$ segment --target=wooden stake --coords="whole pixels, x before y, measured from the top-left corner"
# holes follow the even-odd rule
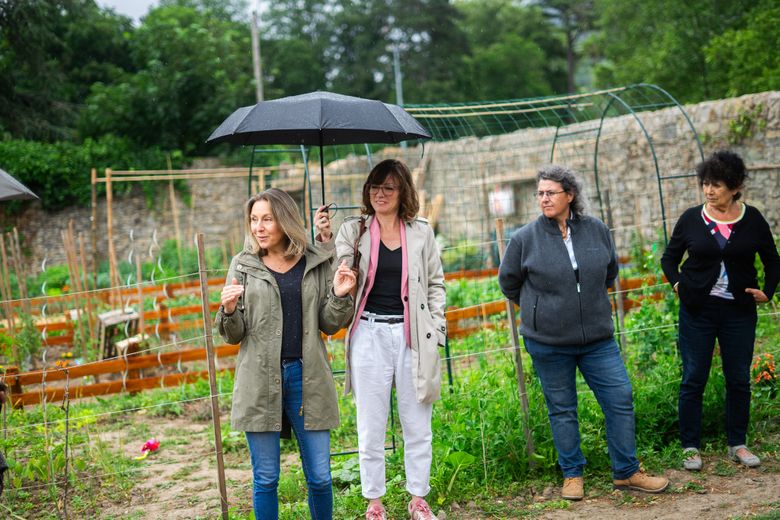
[[[66,260],[69,272],[71,283],[71,302],[76,312],[76,324],[74,328],[80,337],[84,339],[84,334],[81,322],[81,307],[78,295],[81,291],[78,266],[75,257],[75,248],[72,242],[73,238],[71,233],[73,228],[73,221],[70,219],[68,229],[61,232],[66,256]]]
[[[112,171],[109,167],[105,169],[106,180],[107,219],[107,233],[109,260],[109,271],[110,283],[113,288],[110,294],[110,302],[113,307],[121,302],[121,295],[120,288],[121,282],[118,274],[116,255],[113,240],[113,222],[112,203],[113,199],[111,175]]]
[[[83,284],[85,290],[89,291],[88,276],[88,272],[86,268],[85,251],[84,239],[83,235],[79,233],[80,258],[81,270],[82,268]],[[92,293],[85,295],[89,328],[89,337],[91,341],[95,330],[94,317],[93,319],[94,311],[92,301]]]
[[[219,411],[218,392],[216,381],[214,354],[212,335],[212,322],[209,303],[207,273],[205,258],[204,237],[203,233],[197,233],[197,244],[203,321],[204,319],[204,332],[207,352],[212,418],[214,430],[217,461],[218,479],[221,498],[221,508],[223,520],[228,520],[228,506],[224,467],[220,417]]]
[[[138,308],[139,321],[138,324],[140,336],[143,342],[145,330],[142,285],[142,270],[140,258],[140,255],[136,254],[135,256],[136,262],[136,276],[137,286]]]
[[[91,220],[92,259],[93,287],[97,288],[98,267],[99,265],[98,259],[97,238],[97,191],[96,186],[97,172],[95,168],[91,168],[91,210],[92,208]],[[82,258],[84,254],[82,251]],[[85,271],[85,278],[86,276],[86,269]]]
[[[615,301],[615,305],[618,316],[619,332],[625,329],[624,322],[625,316],[623,296],[619,270],[619,264],[618,267],[618,275],[615,281],[615,293],[612,294]],[[606,209],[607,224],[612,236],[613,244],[615,244],[615,234],[612,215],[609,193],[608,189],[604,191],[604,198]],[[618,334],[618,341],[623,347],[622,334]],[[621,355],[625,356],[625,353],[621,347]]]
[[[2,290],[2,295],[8,327],[7,330],[11,336],[15,336],[15,324],[13,308],[11,302],[13,298],[10,283],[10,279],[4,237],[0,232],[0,253],[2,257],[2,280],[0,280],[0,287]],[[12,342],[12,352],[15,363],[19,364],[20,361],[16,342]]]
[[[522,360],[515,308],[514,302],[508,299],[506,301],[508,322],[511,332],[516,368],[516,376],[523,415],[524,417],[523,426],[525,437],[529,466],[535,466],[534,451],[534,445],[530,430],[530,420],[529,405],[525,382],[524,372]],[[503,219],[497,218],[495,222],[497,245],[498,243],[499,261],[503,260],[505,248],[503,239],[504,235],[504,224]]]
[[[66,368],[66,378],[64,404],[65,420],[64,468],[64,479],[63,502],[63,510],[65,520],[69,518],[67,506],[68,506],[69,474],[69,372]]]
[[[17,280],[22,300],[22,306],[26,314],[31,314],[31,306],[28,297],[28,293],[26,283],[26,275],[22,261],[18,231],[15,226],[13,229],[13,237],[11,238],[12,256],[17,276]]]
[[[175,191],[173,180],[169,180],[168,188],[172,214],[174,224],[177,256],[179,268],[179,274],[183,274],[184,268],[183,270],[182,247],[182,242],[179,219],[179,215],[176,202]],[[172,163],[169,153],[166,157],[168,171],[172,173]]]

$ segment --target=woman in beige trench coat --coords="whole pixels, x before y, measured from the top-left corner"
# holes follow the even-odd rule
[[[334,241],[338,262],[353,265],[356,247],[359,255],[357,296],[354,315],[347,336],[347,391],[353,391],[356,405],[362,495],[369,500],[366,516],[367,520],[379,520],[387,518],[380,499],[386,492],[384,445],[392,384],[395,383],[399,417],[403,428],[406,487],[411,496],[408,508],[412,520],[436,519],[424,498],[428,494],[432,453],[431,415],[433,402],[440,398],[441,374],[439,348],[446,340],[445,295],[442,266],[433,231],[425,219],[417,217],[419,203],[411,175],[405,164],[395,160],[385,160],[374,167],[364,184],[362,193],[363,215],[346,219]],[[333,247],[329,220],[324,207],[315,214],[315,224],[319,231],[317,240]]]

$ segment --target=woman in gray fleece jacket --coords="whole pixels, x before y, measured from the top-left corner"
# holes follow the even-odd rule
[[[649,476],[642,472],[636,456],[635,427],[631,385],[614,336],[611,307],[607,291],[618,275],[617,256],[607,227],[598,219],[585,215],[580,182],[571,170],[558,166],[550,166],[539,170],[537,195],[542,215],[513,233],[499,270],[499,283],[505,296],[520,305],[521,317],[520,331],[545,395],[553,437],[564,479],[562,498],[578,500],[584,497],[583,470],[586,462],[580,447],[575,376],[578,367],[605,414],[607,444],[612,463],[613,483],[616,488],[658,493],[668,486],[667,478]]]

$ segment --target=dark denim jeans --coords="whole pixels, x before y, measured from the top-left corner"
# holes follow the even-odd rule
[[[738,305],[732,301],[710,296],[702,307],[693,313],[681,302],[679,314],[679,348],[682,360],[682,379],[678,403],[681,446],[700,448],[701,432],[702,400],[710,371],[716,338],[719,346],[726,386],[726,429],[728,446],[745,445],[749,420],[751,395],[750,384],[750,366],[753,354],[757,316],[755,306]]]
[[[302,362],[298,360],[285,363],[282,368],[283,390],[283,411],[291,425],[298,443],[303,468],[308,490],[308,501],[311,517],[315,520],[331,520],[333,507],[332,483],[330,469],[330,430],[309,431],[304,429],[304,417],[298,414],[302,405]],[[256,520],[278,520],[278,495],[277,491],[280,472],[280,432],[246,432],[251,457],[253,472],[253,506]]]
[[[605,416],[607,445],[612,465],[613,479],[626,479],[638,471],[640,466],[636,456],[635,425],[631,385],[616,342],[611,338],[584,345],[559,346],[543,344],[528,338],[524,338],[525,347],[531,356],[544,393],[559,463],[565,478],[582,476],[586,460],[581,450],[577,408],[576,371],[578,367],[594,394]]]

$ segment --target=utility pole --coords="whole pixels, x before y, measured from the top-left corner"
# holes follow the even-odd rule
[[[403,87],[402,85],[403,79],[400,62],[400,50],[402,34],[397,28],[393,28],[390,32],[389,37],[392,43],[391,45],[393,56],[394,78],[395,80],[396,104],[402,108],[404,103],[403,96]],[[403,149],[407,148],[407,143],[403,141],[399,144]]]
[[[396,95],[396,104],[402,107],[404,103],[403,99],[402,74],[400,64],[399,42],[394,42],[392,47],[394,68],[395,85]]]
[[[262,65],[260,47],[260,43],[258,33],[257,9],[252,12],[251,33],[251,38],[254,74],[256,85],[256,99],[258,103],[262,102],[264,98],[262,75]]]

